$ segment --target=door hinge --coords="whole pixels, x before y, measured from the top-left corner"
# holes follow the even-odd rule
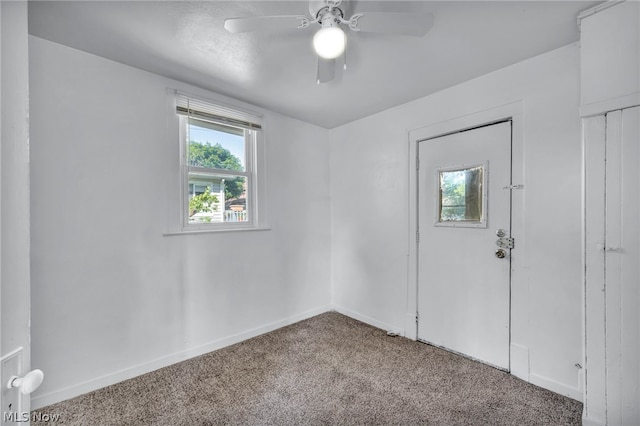
[[[419,314],[420,313],[416,312],[416,317],[415,315],[416,323],[420,322],[419,321]]]
[[[522,184],[518,184],[516,185],[512,185],[504,186],[503,189],[515,190],[516,189],[524,189],[524,185]]]
[[[419,243],[420,241],[420,234],[418,230],[416,233],[416,242]]]
[[[420,168],[420,158],[418,157],[416,157],[416,170],[419,170]]]

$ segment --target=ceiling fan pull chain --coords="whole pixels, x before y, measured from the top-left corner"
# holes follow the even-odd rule
[[[343,70],[346,70],[347,68],[347,57],[348,43],[346,43],[344,52],[343,57]]]

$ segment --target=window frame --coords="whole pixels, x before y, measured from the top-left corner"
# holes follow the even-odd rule
[[[192,117],[178,111],[176,101],[173,110],[178,122],[178,132],[180,155],[180,233],[206,232],[261,229],[268,229],[264,223],[264,214],[260,215],[263,210],[265,196],[259,197],[259,194],[264,194],[264,166],[260,163],[264,162],[264,149],[263,126],[251,129],[235,126],[223,120],[207,119],[200,117]],[[248,218],[247,222],[212,222],[190,223],[188,211],[189,201],[189,173],[195,173],[200,176],[192,180],[206,179],[205,175],[214,178],[233,178],[242,177],[246,178],[246,191],[245,196]],[[189,165],[188,158],[189,143],[188,138],[188,126],[191,117],[199,121],[206,121],[228,127],[235,127],[243,131],[245,143],[244,171],[236,171],[223,169],[194,166]],[[207,103],[214,108],[218,107],[225,110],[234,111],[233,108],[217,102],[176,92],[176,96],[181,96],[196,99],[199,104]],[[254,114],[256,121],[261,123],[262,119],[260,114]],[[238,114],[247,115],[253,114],[237,109]],[[224,203],[221,203],[223,209],[222,214],[224,219]]]

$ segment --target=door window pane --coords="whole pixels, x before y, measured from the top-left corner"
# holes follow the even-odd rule
[[[483,166],[475,166],[468,168],[462,168],[453,170],[439,171],[439,205],[438,222],[480,222],[484,220],[483,202],[484,200],[484,177],[485,171]]]

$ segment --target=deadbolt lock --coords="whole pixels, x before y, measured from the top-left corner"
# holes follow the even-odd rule
[[[509,249],[513,249],[514,247],[514,240],[515,239],[511,238],[502,237],[497,240],[496,241],[496,245],[501,248]]]
[[[506,253],[505,250],[501,249],[497,249],[499,250],[496,250],[495,255],[497,258],[502,259],[506,257]]]
[[[500,238],[505,237],[506,235],[506,231],[503,229],[499,229],[496,231],[496,235]]]

